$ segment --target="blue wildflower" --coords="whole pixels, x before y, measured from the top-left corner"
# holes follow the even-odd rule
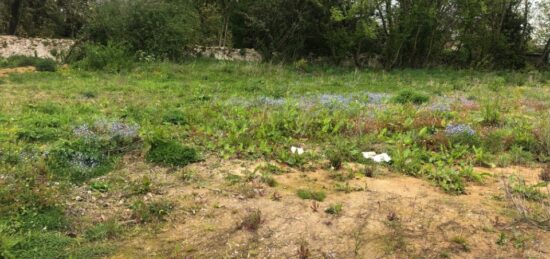
[[[466,135],[471,136],[475,135],[476,131],[469,126],[470,125],[462,124],[451,124],[446,127],[445,132],[446,135],[449,136]]]

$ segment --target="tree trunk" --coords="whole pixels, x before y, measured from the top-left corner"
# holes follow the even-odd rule
[[[548,65],[550,62],[549,57],[548,57],[550,53],[550,35],[545,45],[545,47],[542,54],[540,62],[541,66],[546,65]]]
[[[21,8],[22,0],[14,0],[11,2],[10,9],[10,17],[8,30],[8,34],[11,35],[15,35],[19,24],[20,16],[20,12]]]

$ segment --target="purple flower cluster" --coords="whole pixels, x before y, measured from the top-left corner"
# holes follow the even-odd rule
[[[368,97],[368,102],[374,104],[381,104],[387,99],[391,96],[390,95],[385,93],[367,93]]]
[[[102,120],[95,122],[93,128],[86,124],[81,125],[77,127],[73,130],[73,134],[79,137],[94,137],[101,133],[109,135],[109,137],[113,137],[134,138],[138,137],[139,133],[139,126],[135,125],[130,125],[126,124],[116,121],[108,121]]]
[[[446,135],[449,136],[466,135],[471,136],[475,135],[476,131],[469,126],[470,125],[460,124],[451,124],[446,127],[445,132]]]
[[[89,155],[79,152],[77,152],[72,155],[71,159],[71,163],[76,167],[83,169],[92,169],[97,167],[100,165],[100,161],[99,161],[95,158],[89,156]]]
[[[115,121],[107,124],[109,132],[112,134],[110,135],[117,136],[127,138],[135,138],[138,136],[139,132],[139,127],[136,125],[130,125]]]

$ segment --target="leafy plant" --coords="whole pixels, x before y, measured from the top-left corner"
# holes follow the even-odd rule
[[[419,105],[425,103],[429,101],[429,96],[423,93],[421,93],[412,89],[404,89],[397,93],[397,94],[393,99],[394,102],[402,104],[406,104],[410,103]]]
[[[326,210],[325,208],[325,213],[326,213],[334,215],[340,215],[342,211],[343,207],[344,206],[340,203],[335,203],[337,204],[331,204]]]
[[[162,221],[166,215],[167,215],[173,210],[174,206],[171,202],[161,201],[155,201],[147,203],[140,200],[133,203],[130,207],[132,211],[132,217],[140,222],[145,223],[156,221]]]
[[[297,192],[298,197],[299,197],[302,199],[309,199],[319,201],[323,201],[326,197],[326,196],[325,192],[320,191],[316,191],[305,189],[299,189]]]
[[[184,146],[172,140],[155,139],[150,142],[151,147],[149,151],[146,156],[147,161],[157,164],[161,165],[174,166],[185,166],[192,163],[198,162],[200,158],[196,150],[190,147]]]

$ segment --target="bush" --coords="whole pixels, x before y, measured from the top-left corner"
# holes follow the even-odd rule
[[[151,147],[146,157],[147,161],[157,164],[161,165],[172,166],[185,166],[192,163],[199,161],[199,156],[196,150],[192,148],[185,146],[181,145],[175,141],[169,140],[155,139],[150,143]]]
[[[36,67],[37,72],[38,71],[55,72],[57,69],[57,63],[55,60],[47,58],[43,58],[24,56],[12,56],[7,59],[0,64],[0,67],[21,67],[32,66]]]
[[[37,71],[48,72],[55,72],[57,69],[57,63],[55,60],[49,59],[39,59],[35,64],[35,66]]]
[[[412,89],[406,89],[402,90],[393,98],[394,102],[402,104],[406,104],[410,103],[419,105],[425,103],[429,101],[429,96],[425,94],[416,91]]]
[[[82,47],[81,52],[74,57],[71,57],[71,60],[80,60],[76,63],[76,67],[86,70],[96,71],[97,70],[104,70],[108,72],[113,72],[113,73],[125,71],[131,69],[133,58],[124,44],[109,42],[105,45],[87,44]]]
[[[198,41],[198,34],[199,22],[191,5],[191,1],[143,0],[126,1],[122,0],[111,0],[98,3],[92,14],[89,22],[83,30],[84,38],[90,42],[106,46],[111,42],[124,43],[133,54],[139,52],[159,58],[166,58],[174,60],[179,60],[183,58],[185,46]]]

